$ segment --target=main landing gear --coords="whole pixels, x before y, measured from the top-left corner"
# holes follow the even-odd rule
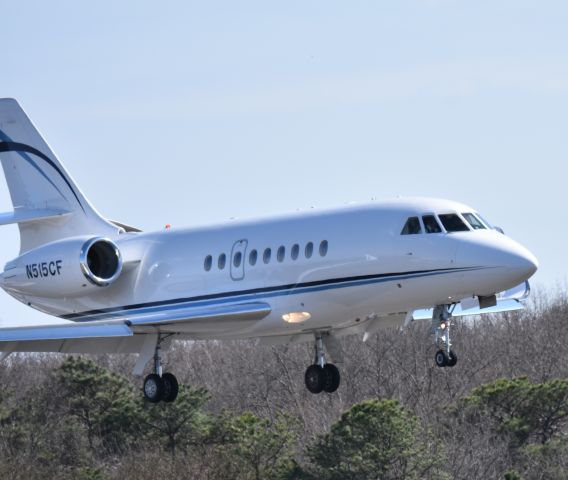
[[[434,308],[432,323],[432,331],[435,336],[435,345],[439,348],[435,355],[435,362],[438,367],[454,367],[457,363],[457,356],[451,349],[450,331],[452,314],[448,305],[439,305]]]
[[[179,385],[175,376],[171,373],[162,373],[161,358],[161,340],[159,338],[155,348],[154,359],[154,373],[149,374],[144,381],[143,390],[145,398],[152,403],[157,403],[161,401],[168,402],[173,402],[177,397],[179,389]]]
[[[335,365],[325,362],[325,355],[322,334],[316,334],[315,341],[315,359],[314,364],[308,367],[305,373],[305,384],[307,388],[311,393],[316,394],[323,392],[332,393],[336,391],[340,384],[340,374],[338,369]]]

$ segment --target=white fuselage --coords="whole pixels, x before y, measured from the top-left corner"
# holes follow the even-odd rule
[[[230,322],[220,325],[213,322],[189,329],[187,333],[196,338],[243,338],[290,334],[350,326],[374,316],[382,317],[437,305],[455,303],[466,297],[491,295],[522,283],[536,271],[536,259],[523,247],[498,231],[488,228],[450,233],[424,233],[405,235],[400,233],[409,217],[436,214],[474,212],[469,206],[441,200],[417,199],[368,204],[321,212],[314,210],[308,212],[257,221],[234,221],[218,226],[143,233],[123,233],[112,239],[121,251],[125,267],[118,280],[108,287],[92,288],[64,298],[38,295],[29,281],[3,283],[3,288],[23,302],[50,314],[78,321],[123,317],[179,308],[213,306],[260,300],[271,305],[271,314],[257,322]],[[300,323],[286,322],[282,316],[291,312],[308,312],[309,318]],[[35,286],[52,281],[49,277],[34,279]],[[71,261],[64,260],[62,268],[79,268]],[[305,254],[310,243],[313,247],[311,257]],[[10,266],[23,268],[17,258]]]

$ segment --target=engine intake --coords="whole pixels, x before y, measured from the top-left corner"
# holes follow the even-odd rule
[[[80,262],[81,270],[89,282],[100,287],[105,287],[111,284],[120,276],[122,269],[122,259],[120,251],[116,245],[110,240],[105,238],[93,238],[84,243],[81,249],[80,256]]]
[[[83,236],[69,238],[49,243],[24,253],[6,265],[4,273],[0,275],[0,285],[11,294],[28,302],[30,297],[58,298],[69,298],[87,295],[102,291],[118,279],[123,269],[123,261],[119,247],[108,238]]]

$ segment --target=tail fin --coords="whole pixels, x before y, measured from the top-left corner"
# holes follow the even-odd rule
[[[92,234],[113,236],[118,232],[119,228],[101,217],[83,195],[29,119],[15,99],[0,99],[0,158],[10,193],[15,213],[0,214],[0,224],[18,223],[20,231],[20,247],[21,253],[49,242],[71,236]]]

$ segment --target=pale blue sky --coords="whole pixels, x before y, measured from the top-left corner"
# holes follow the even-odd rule
[[[469,203],[536,254],[542,266],[532,282],[543,290],[565,281],[568,264],[566,251],[567,225],[565,218],[568,141],[568,6],[567,2],[422,0],[370,1],[119,2],[16,2],[0,0],[2,16],[0,78],[0,95],[17,98],[93,204],[103,215],[150,230],[168,223],[181,226],[240,217],[246,217],[402,195],[440,196]],[[36,322],[43,316],[0,294],[1,321]],[[0,263],[18,254],[17,228],[4,226],[0,235]],[[11,209],[6,187],[0,185],[0,210]]]

